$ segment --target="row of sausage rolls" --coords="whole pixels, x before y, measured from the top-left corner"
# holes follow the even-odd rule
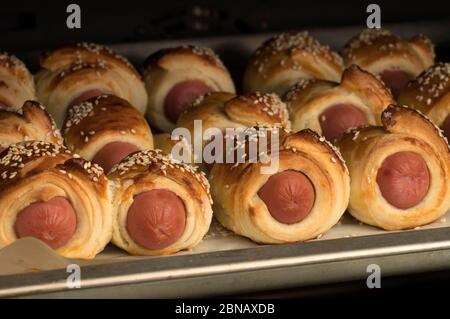
[[[261,138],[260,127],[233,151],[243,148],[245,161],[237,164],[215,163],[209,175],[215,215],[224,226],[259,243],[281,243],[302,241],[318,237],[336,224],[348,206],[352,215],[363,222],[390,230],[412,228],[432,222],[443,215],[450,207],[450,149],[439,129],[423,115],[406,107],[390,106],[381,115],[382,126],[366,126],[347,132],[339,143],[343,155],[324,138],[308,129],[293,133],[286,129],[265,128],[266,135],[274,129],[279,136],[279,147],[272,153],[272,147],[268,147],[266,155],[276,155],[279,159],[278,171],[267,174],[262,171],[263,162],[250,160],[248,150],[250,141]],[[191,166],[174,160],[160,151],[147,150],[133,153],[112,168],[108,180],[100,167],[81,158],[60,145],[42,141],[14,143],[0,154],[0,209],[5,212],[2,216],[1,243],[6,245],[21,237],[34,236],[44,241],[64,256],[76,258],[92,258],[111,240],[118,246],[133,254],[146,255],[168,254],[195,246],[207,232],[212,214],[209,184],[204,175]]]
[[[380,77],[396,98],[401,89],[405,87],[409,80],[413,79],[427,68],[434,64],[435,55],[433,46],[430,40],[422,35],[413,37],[410,41],[403,40],[387,30],[379,29],[366,29],[347,43],[342,51],[341,55],[331,50],[329,46],[322,45],[307,32],[290,32],[282,33],[264,42],[255,52],[251,58],[245,73],[243,85],[246,91],[260,90],[266,92],[274,92],[280,95],[284,94],[291,86],[301,79],[308,79],[312,78],[338,82],[344,69],[354,64],[371,73]]]
[[[116,81],[117,76],[107,77],[109,71],[131,77],[129,63],[102,47],[85,44],[61,50],[41,72],[38,82],[56,85],[53,89],[46,88],[50,96],[64,82],[61,78],[68,77],[66,85],[75,84],[68,91],[71,98],[53,103],[50,109],[61,121],[66,144],[72,150],[110,170],[111,184],[104,187],[106,194],[113,184],[112,207],[113,243],[135,254],[165,254],[192,247],[197,243],[208,229],[211,214],[206,203],[208,184],[201,174],[155,151],[132,152],[152,148],[152,133],[136,106],[107,92],[122,95],[113,83],[108,90],[101,85]],[[349,200],[351,213],[362,221],[388,229],[410,228],[430,222],[442,215],[448,207],[448,145],[433,125],[415,144],[425,149],[428,142],[439,143],[444,147],[430,148],[428,153],[442,160],[441,171],[433,169],[436,164],[417,150],[407,150],[388,156],[373,169],[377,175],[376,197],[385,207],[391,220],[386,224],[360,215],[353,204],[359,185],[352,192],[348,192],[348,172],[337,151],[325,139],[306,129],[294,134],[281,130],[280,170],[271,176],[258,174],[258,164],[249,163],[234,165],[215,163],[210,176],[218,219],[227,227],[240,234],[262,243],[294,242],[314,238],[333,226],[344,212]],[[290,127],[288,111],[296,129],[313,128],[333,140],[339,138],[347,128],[362,124],[383,124],[389,138],[399,139],[398,126],[385,124],[389,114],[397,113],[392,123],[408,117],[419,127],[431,126],[430,122],[409,109],[397,108],[381,113],[393,100],[386,88],[372,75],[354,66],[346,69],[339,85],[339,76],[327,78],[325,70],[321,76],[308,76],[293,88],[289,88],[298,78],[286,85],[285,105],[276,95],[258,92],[239,96],[229,93],[209,93],[216,91],[234,91],[229,74],[214,54],[194,47],[160,52],[148,62],[146,85],[156,77],[159,83],[168,83],[159,99],[159,113],[178,126],[187,127],[196,119],[202,119],[207,128],[242,128],[260,124]],[[92,258],[110,240],[102,241],[89,252],[68,253],[79,229],[85,227],[84,214],[89,215],[89,209],[74,207],[66,189],[58,190],[59,184],[53,191],[43,190],[14,210],[13,218],[4,222],[9,228],[3,244],[28,234],[42,239],[67,257]],[[73,180],[72,162],[88,171],[96,171],[92,179],[96,184],[104,177],[101,167],[75,158],[65,167],[61,162],[40,168],[41,158],[24,171],[23,154],[33,159],[41,154],[41,146],[46,149],[44,157],[57,157],[52,150],[75,157],[60,145],[61,139],[50,116],[37,103],[27,102],[18,112],[2,111],[8,119],[14,119],[14,132],[2,147],[21,140],[34,139],[52,142],[23,142],[10,147],[0,155],[5,166],[1,176],[6,184],[13,183],[18,176],[24,179],[36,168],[40,173],[55,170]],[[206,58],[208,67],[216,67],[215,79],[224,86],[208,84],[210,71],[194,80],[188,75],[201,73]],[[438,95],[435,90],[425,103],[439,105],[448,88],[437,80]],[[309,49],[299,55],[310,53],[312,61],[323,52],[312,39],[302,39]],[[186,68],[168,57],[178,54],[191,58],[193,69]],[[399,214],[392,214],[393,209],[412,212],[409,220],[399,223]],[[161,148],[170,149],[174,142],[164,135],[154,139],[161,142]],[[198,181],[204,193],[192,195],[192,178]],[[53,218],[44,219],[34,216],[35,212],[50,216],[64,217],[61,223]],[[201,209],[188,201],[197,195],[203,199]],[[420,93],[430,81],[425,73],[424,80],[417,80]],[[168,182],[164,177],[188,189],[187,193]],[[281,49],[279,44],[271,45],[275,56]],[[349,169],[352,181],[358,177],[354,169]],[[334,54],[330,54],[326,61],[339,61]],[[440,72],[447,69],[440,67],[436,79],[445,79]],[[245,179],[240,176],[251,171],[252,179]],[[83,85],[75,85],[83,78],[90,79]],[[48,222],[57,224],[53,235],[53,225],[46,229]],[[312,105],[308,111],[302,110],[308,103]],[[396,167],[399,163],[410,163],[406,166]],[[124,80],[124,93],[129,80]],[[32,135],[32,131],[39,131],[41,135]],[[193,226],[194,220],[198,220],[198,228]],[[154,123],[164,123],[162,117]],[[137,97],[134,103],[142,106]]]
[[[174,128],[180,114],[198,97],[206,93],[216,91],[235,92],[234,84],[228,71],[220,59],[211,49],[194,46],[185,46],[161,50],[151,55],[144,64],[143,73],[143,78],[125,58],[115,53],[107,47],[88,43],[77,43],[79,44],[62,46],[43,55],[41,59],[41,69],[36,76],[37,95],[40,101],[47,106],[59,127],[62,126],[69,108],[91,98],[105,94],[114,95],[127,101],[142,114],[147,113],[148,119],[153,126],[164,132],[169,132]]]

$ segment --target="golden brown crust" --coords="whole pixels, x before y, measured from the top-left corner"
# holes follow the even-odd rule
[[[319,115],[327,108],[332,105],[342,103],[349,103],[359,108],[366,116],[370,124],[381,124],[380,119],[382,111],[390,104],[394,103],[392,96],[384,84],[371,74],[361,69],[357,65],[352,65],[343,72],[342,78],[340,83],[336,83],[322,80],[312,79],[306,79],[298,82],[286,92],[283,99],[286,103],[288,108],[293,129],[298,130],[308,128],[320,133],[322,132]]]
[[[148,149],[153,148],[153,139],[151,131],[144,117],[129,103],[123,99],[112,95],[103,95],[89,99],[85,102],[70,108],[63,126],[63,132],[66,144],[70,150],[77,152],[86,159],[91,160],[100,149],[108,143],[114,141],[122,141],[134,144],[140,149]]]
[[[278,94],[284,94],[287,88],[302,78],[316,78],[324,80],[339,81],[343,68],[342,58],[336,53],[331,50],[329,46],[322,45],[307,32],[284,32],[264,42],[255,52],[248,64],[244,78],[244,91],[249,92],[259,90],[265,92],[274,92]]]
[[[147,116],[151,124],[165,132],[169,132],[176,126],[167,117],[164,110],[165,99],[168,93],[173,86],[180,82],[188,80],[197,80],[202,82],[210,88],[213,92],[219,91],[234,93],[235,89],[233,81],[228,71],[220,59],[210,48],[194,46],[184,46],[160,50],[150,56],[144,64],[144,79],[149,97],[148,102]]]
[[[428,141],[433,148],[445,158],[450,156],[450,147],[441,130],[425,115],[416,110],[405,106],[391,105],[382,113],[382,122],[387,131],[394,133],[401,133],[415,136],[421,139]],[[450,161],[446,163],[450,166]]]
[[[194,166],[184,164],[173,159],[159,150],[148,150],[134,153],[130,155],[114,167],[108,176],[117,185],[114,202],[113,241],[116,245],[126,250],[131,254],[144,255],[162,255],[174,253],[180,250],[192,248],[200,242],[208,230],[212,216],[210,191],[208,182],[203,173],[197,171]],[[173,244],[166,248],[151,250],[140,246],[131,239],[126,228],[126,218],[128,210],[133,201],[133,197],[142,192],[163,188],[173,192],[184,201],[186,212],[186,227],[183,235]]]
[[[93,43],[81,42],[79,43],[73,43],[60,46],[51,51],[43,53],[40,58],[40,63],[41,67],[50,70],[55,71],[66,66],[77,60],[89,64],[101,64],[101,62],[111,61],[111,63],[118,63],[129,69],[138,79],[140,76],[138,72],[126,58],[118,54],[105,46]]]
[[[16,110],[20,108],[26,100],[36,100],[34,82],[33,77],[23,62],[16,57],[5,52],[0,52],[0,103],[14,110]]]
[[[346,45],[342,51],[342,55],[346,66],[356,64],[374,74],[378,74],[387,69],[400,69],[415,77],[428,67],[434,63],[435,55],[433,45],[429,39],[422,35],[418,35],[407,41],[401,39],[387,30],[381,29],[365,29],[358,35],[352,38]]]
[[[389,230],[397,230],[417,227],[432,222],[442,216],[450,207],[450,149],[446,140],[439,129],[425,116],[413,109],[402,106],[390,105],[382,114],[382,126],[370,126],[352,130],[345,134],[339,142],[339,147],[350,171],[351,181],[351,193],[349,211],[356,218],[363,222]],[[377,173],[385,158],[395,153],[403,151],[410,151],[419,154],[427,164],[430,176],[430,186],[427,194],[419,204],[408,209],[398,209],[387,202],[382,196],[377,183]]]
[[[63,46],[45,54],[41,59],[41,71],[36,75],[37,93],[40,100],[47,105],[50,112],[54,117],[57,124],[61,126],[65,116],[66,110],[70,103],[84,93],[91,90],[95,90],[116,95],[128,101],[143,114],[146,108],[147,100],[144,85],[139,74],[127,60],[106,47],[90,43],[79,43],[77,44]]]
[[[104,248],[111,238],[111,226],[112,222],[110,205],[109,182],[100,167],[85,160],[67,150],[64,146],[41,141],[31,141],[13,144],[0,154],[0,247],[6,246],[17,239],[14,229],[15,216],[24,208],[37,201],[47,201],[56,196],[66,197],[73,207],[77,215],[77,228],[75,233],[68,243],[56,251],[67,258],[74,258],[91,259]]]
[[[265,124],[282,126],[286,128],[290,128],[289,116],[285,105],[277,95],[257,92],[242,95],[238,95],[222,92],[214,92],[201,97],[195,103],[183,113],[177,123],[177,127],[185,127],[189,128],[193,125],[193,121],[199,119],[203,120],[203,128],[213,127],[226,128],[225,124],[235,123],[231,127],[248,127]],[[209,121],[213,121],[216,126],[212,125]]]
[[[263,124],[280,125],[287,128],[290,128],[287,109],[284,104],[276,94],[267,94],[256,92],[237,96],[225,103],[223,107],[224,112],[231,120],[240,122],[247,126],[253,126],[259,124]]]
[[[30,141],[35,140],[46,141],[57,144],[62,144],[63,142],[61,135],[53,120],[42,105],[35,101],[26,101],[22,107],[16,112],[14,111],[0,110],[0,147],[6,147],[11,144],[23,141]]]
[[[450,112],[450,63],[443,63],[441,62],[434,65],[423,72],[414,80],[409,82],[407,87],[400,93],[399,99],[399,103],[415,108],[428,115],[434,123],[440,126]]]
[[[349,177],[347,168],[338,150],[322,137],[310,130],[303,130],[296,133],[276,128],[263,128],[259,127],[245,139],[245,143],[239,143],[236,152],[245,151],[241,161],[236,163],[216,163],[209,176],[214,202],[215,215],[224,226],[239,234],[261,243],[282,243],[309,240],[318,236],[333,226],[343,214],[348,204],[349,192]],[[257,194],[258,191],[271,175],[286,170],[298,170],[307,176],[314,186],[316,195],[315,203],[310,214],[306,219],[298,223],[290,225],[280,223],[271,216],[267,208]],[[267,152],[257,154],[257,160],[251,156],[249,151],[251,141],[258,144],[262,137],[261,133],[268,137]],[[270,156],[272,160],[279,159],[279,165],[271,172],[263,172],[262,168],[267,167],[263,162],[264,156]],[[272,153],[273,144],[278,135],[278,145],[274,145],[275,149]]]
[[[2,193],[10,191],[9,187],[18,187],[17,183],[26,184],[26,179],[47,170],[63,170],[68,174],[76,174],[81,178],[92,181],[93,184],[98,184],[98,190],[105,189],[107,182],[106,176],[103,174],[103,170],[98,165],[90,163],[76,155],[73,154],[63,146],[42,141],[32,141],[28,142],[22,142],[11,145],[6,151],[1,154],[0,161],[0,198]],[[104,196],[104,193],[100,192],[96,195]]]

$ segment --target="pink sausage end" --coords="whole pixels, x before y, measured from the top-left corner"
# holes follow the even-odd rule
[[[107,144],[100,150],[96,154],[92,160],[92,162],[97,164],[103,168],[106,174],[108,173],[114,165],[118,163],[127,156],[132,153],[141,150],[135,145],[130,143],[122,142],[112,142]]]
[[[70,102],[68,105],[68,107],[72,107],[72,106],[80,104],[85,101],[91,98],[105,94],[106,93],[100,90],[94,89],[95,90],[90,90],[85,92],[81,94]]]
[[[397,70],[385,70],[379,74],[380,77],[385,84],[391,91],[394,98],[398,97],[400,92],[405,88],[408,83],[413,77],[407,73],[403,71]]]
[[[406,151],[402,151],[393,154],[387,157],[383,162],[377,174],[377,182],[383,197],[392,205],[400,209],[407,209],[415,206],[420,203],[428,192],[430,181],[429,171],[426,163],[422,157],[414,152]]]
[[[441,127],[444,132],[444,134],[450,142],[450,113],[446,118],[441,126]]]
[[[127,230],[130,236],[136,243],[145,248],[153,250],[162,249],[171,245],[179,239],[185,230],[186,218],[186,214],[183,201],[174,193],[170,191],[162,189],[155,189],[141,193],[134,197],[134,200],[128,211],[127,220]]]
[[[287,170],[276,174],[270,177],[266,183],[262,186],[258,192],[258,196],[263,200],[273,218],[281,223],[288,224],[298,223],[308,216],[314,204],[315,198],[315,191],[313,185],[307,176],[300,172],[291,170]]]
[[[21,238],[26,237],[34,237],[41,240],[55,250],[63,246],[71,239],[75,232],[77,224],[76,214],[70,202],[65,197],[55,197],[46,202],[35,202],[25,208],[18,213],[14,226],[17,237]]]
[[[187,80],[177,84],[170,90],[165,99],[164,106],[165,111],[165,115],[175,124],[182,112],[192,104],[198,97],[207,93],[211,91],[211,88],[209,87],[201,81],[197,80]]]
[[[368,124],[365,114],[358,108],[350,104],[337,104],[329,107],[319,116],[320,125],[321,125],[322,132],[326,139],[332,142],[336,141],[341,137],[344,132],[350,128],[355,127],[362,125]]]

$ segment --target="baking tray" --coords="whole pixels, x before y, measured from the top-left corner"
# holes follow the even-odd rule
[[[173,256],[155,257],[133,257],[109,244],[93,261],[69,260],[61,257],[37,240],[26,238],[0,250],[0,297],[91,298],[105,297],[118,298],[210,297],[215,296],[346,281],[368,278],[367,265],[379,264],[382,276],[413,273],[450,268],[450,211],[446,216],[431,224],[418,229],[396,232],[387,232],[358,222],[346,214],[338,224],[320,238],[303,243],[280,245],[258,245],[245,238],[232,234],[214,221],[209,232],[203,241],[191,251],[181,252]],[[126,56],[137,66],[151,53],[160,48],[183,44],[207,45],[215,49],[230,68],[238,86],[248,58],[253,50],[271,34],[260,34],[228,37],[117,44],[110,45],[113,49]],[[401,36],[408,37],[421,32],[432,38],[438,48],[448,45],[450,38],[450,21],[421,22],[385,26]],[[320,41],[338,49],[352,36],[358,33],[362,27],[348,27],[336,29],[322,29],[310,30]],[[81,268],[81,287],[69,289],[67,285],[68,272],[66,266],[77,263]],[[35,70],[38,52],[24,52],[17,55]],[[448,60],[445,51],[440,53],[440,60]]]

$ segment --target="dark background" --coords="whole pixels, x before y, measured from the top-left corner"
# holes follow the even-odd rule
[[[450,1],[437,0],[417,1],[338,1],[313,0],[307,1],[242,0],[198,1],[182,0],[112,1],[48,0],[34,1],[15,0],[2,2],[0,12],[0,28],[1,50],[18,51],[49,48],[62,43],[80,40],[107,43],[213,36],[275,31],[290,29],[330,28],[353,25],[365,25],[367,4],[376,2],[382,9],[382,23],[424,21],[450,19]],[[82,14],[82,30],[69,30],[66,26],[66,6],[71,3],[80,4]]]

